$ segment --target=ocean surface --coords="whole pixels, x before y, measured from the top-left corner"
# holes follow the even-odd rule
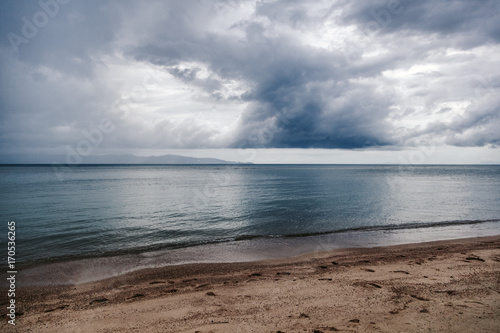
[[[7,221],[16,221],[16,261],[28,264],[66,260],[114,258],[115,263],[135,255],[154,259],[154,264],[197,261],[215,261],[248,260],[296,254],[313,249],[326,249],[345,246],[366,246],[462,237],[500,234],[500,166],[322,165],[81,165],[62,171],[49,166],[0,166],[0,216],[5,226],[0,248],[7,249]],[[6,250],[0,255],[5,262]]]

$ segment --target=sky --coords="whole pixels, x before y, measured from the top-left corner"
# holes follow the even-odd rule
[[[32,156],[35,162],[37,154],[78,154],[82,159],[91,154],[181,155],[197,157],[212,157],[253,163],[500,163],[500,3],[496,1],[435,0],[335,1],[290,0],[264,1],[230,1],[49,0],[31,1],[1,0],[0,8],[0,154]]]

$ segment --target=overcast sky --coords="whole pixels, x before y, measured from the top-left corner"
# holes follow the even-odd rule
[[[128,153],[151,155],[171,153],[265,163],[500,163],[500,3],[496,1],[388,1],[229,1],[112,1],[49,0],[33,1],[2,0],[0,7],[0,150],[1,154],[67,153],[68,147],[79,154]]]

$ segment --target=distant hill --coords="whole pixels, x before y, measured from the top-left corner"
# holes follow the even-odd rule
[[[70,164],[252,164],[250,163],[243,163],[213,158],[198,158],[175,155],[149,156],[145,157],[128,154],[126,155],[92,155],[79,157],[80,159],[74,157],[70,157]],[[68,164],[66,155],[57,155],[41,154],[31,155],[10,154],[0,156],[0,164],[51,164],[55,162],[62,164]]]

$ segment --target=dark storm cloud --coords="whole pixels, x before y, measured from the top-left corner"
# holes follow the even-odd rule
[[[226,79],[241,80],[250,88],[237,98],[251,103],[243,115],[236,135],[230,147],[291,147],[356,148],[390,144],[391,140],[382,129],[389,126],[383,121],[388,109],[370,109],[373,99],[382,100],[386,99],[373,91],[374,87],[348,83],[349,79],[357,76],[357,72],[363,72],[365,76],[377,75],[386,67],[383,60],[374,64],[363,64],[361,68],[349,68],[344,54],[302,45],[300,41],[284,35],[272,36],[266,34],[266,28],[262,22],[242,22],[238,27],[244,31],[245,40],[222,35],[200,34],[184,28],[178,24],[191,24],[193,17],[189,20],[176,21],[177,29],[188,33],[172,40],[160,41],[165,35],[157,36],[154,43],[138,47],[130,52],[138,59],[165,66],[171,73],[185,81],[195,81],[197,68],[180,70],[176,64],[183,61],[198,61],[204,64],[222,80]],[[285,23],[295,25],[306,16],[296,14],[300,7],[294,11],[297,19]],[[260,5],[258,15],[264,15],[264,8]]]
[[[381,1],[359,2],[348,1],[324,2],[299,0],[291,1],[112,1],[67,1],[45,0],[42,4],[58,4],[57,12],[30,38],[23,37],[26,21],[33,25],[36,14],[43,9],[38,2],[3,1],[0,14],[2,39],[0,43],[2,86],[1,96],[3,147],[60,145],[77,140],[79,131],[93,126],[103,117],[110,117],[119,129],[106,144],[122,147],[190,148],[209,147],[322,148],[361,148],[414,145],[424,140],[460,146],[497,145],[499,140],[499,100],[494,98],[500,88],[497,79],[489,77],[500,66],[489,54],[497,50],[500,39],[499,9],[496,1]],[[199,119],[187,118],[180,120],[160,118],[153,124],[111,110],[113,101],[119,96],[113,79],[104,75],[113,62],[120,61],[150,65],[170,74],[175,80],[204,93],[209,101],[220,103],[246,103],[246,108],[235,127],[222,137],[217,129]],[[439,68],[420,73],[399,74],[417,65],[433,64]],[[454,54],[449,48],[474,51],[469,54]],[[12,33],[26,39],[22,42],[13,41]],[[445,119],[451,113],[461,113],[459,118]],[[426,124],[413,125],[413,121],[429,119]]]
[[[491,42],[496,43],[500,41],[500,27],[497,21],[498,17],[498,0],[482,1],[447,0],[443,1],[380,0],[371,2],[350,3],[342,20],[346,23],[360,24],[367,33],[374,31],[384,33],[410,34],[433,33],[437,34],[443,43],[452,43],[460,47],[467,48]]]
[[[308,14],[306,1],[257,2],[254,17],[266,17],[272,23],[248,20],[237,25],[246,34],[243,41],[221,34],[200,33],[191,27],[194,17],[177,20],[176,30],[187,33],[172,39],[161,40],[164,35],[155,39],[154,43],[133,50],[137,58],[167,65],[185,60],[202,62],[221,78],[247,81],[249,89],[239,97],[252,103],[243,115],[232,147],[286,147],[357,148],[404,143],[405,138],[395,135],[395,129],[388,119],[390,108],[395,102],[389,86],[383,92],[374,84],[360,84],[356,79],[377,78],[383,71],[411,65],[413,59],[418,60],[446,44],[450,46],[469,47],[497,42],[498,10],[494,2],[482,3],[462,1],[420,2],[404,1],[382,1],[374,3],[341,3],[313,14]],[[323,24],[333,9],[343,7],[344,12],[340,19],[343,24],[356,24],[374,43],[386,41],[385,35],[403,35],[436,34],[435,42],[406,41],[398,36],[391,36],[388,54],[370,60],[352,61],[341,51],[324,50],[305,45],[287,34],[275,35],[267,33],[271,26],[278,24],[300,31]],[[483,140],[465,140],[470,146],[497,142],[487,135]],[[475,125],[465,122],[448,127],[447,131],[461,131]],[[434,134],[442,134],[440,127],[430,126],[428,131],[436,130]],[[419,136],[418,131],[410,131],[409,141]],[[458,143],[455,137],[448,135],[448,143]]]

